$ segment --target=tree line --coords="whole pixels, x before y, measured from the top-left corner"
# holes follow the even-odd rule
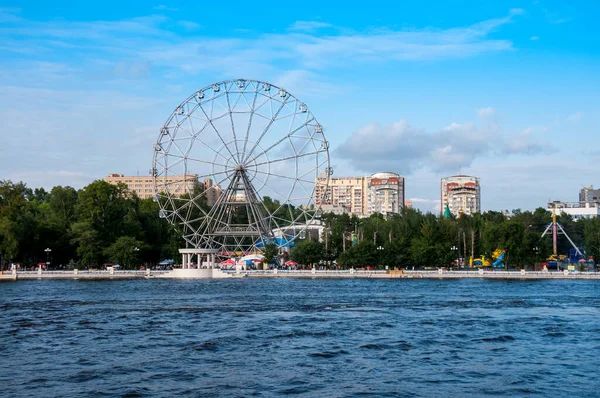
[[[5,180],[0,182],[0,265],[5,269],[11,262],[32,265],[49,260],[52,267],[63,265],[96,267],[108,262],[120,264],[125,267],[134,267],[143,264],[156,264],[163,258],[178,258],[178,250],[184,243],[179,233],[163,219],[158,217],[159,205],[151,199],[140,199],[124,185],[113,185],[98,179],[80,190],[67,186],[55,186],[49,192],[41,188],[31,189],[22,182],[15,183]],[[376,267],[399,267],[447,266],[458,258],[490,256],[495,249],[505,250],[507,263],[518,267],[529,266],[546,258],[552,253],[552,239],[550,235],[542,239],[541,234],[551,220],[551,213],[542,207],[532,211],[513,210],[511,217],[495,211],[449,219],[430,213],[423,213],[416,209],[403,208],[400,213],[384,217],[379,213],[367,218],[329,213],[321,216],[324,231],[320,241],[307,239],[297,242],[290,257],[301,264],[331,263],[336,260],[338,266],[357,267],[370,265]],[[559,215],[558,219],[574,242],[585,250],[586,256],[600,257],[600,220],[595,218],[576,221],[565,215]],[[559,236],[559,253],[568,254],[571,247],[566,238]],[[268,198],[264,198],[266,207],[271,206]]]
[[[355,216],[328,214],[323,215],[324,235],[322,241],[306,240],[297,243],[291,253],[292,259],[303,264],[331,264],[334,260],[338,267],[358,267],[371,266],[375,268],[392,267],[445,267],[464,263],[468,266],[470,258],[492,258],[492,253],[498,249],[505,251],[505,267],[531,268],[547,259],[553,252],[552,235],[550,231],[543,239],[542,234],[551,221],[552,215],[549,210],[542,208],[530,211],[513,210],[510,216],[495,211],[449,218],[404,207],[401,212],[384,218],[381,214],[375,214],[368,218],[359,218]],[[600,258],[600,219],[596,218],[573,221],[568,215],[562,214],[556,217],[573,241],[589,257]],[[558,253],[568,256],[571,246],[565,236],[558,234]]]
[[[152,199],[140,199],[123,185],[112,185],[99,179],[79,190],[66,186],[55,186],[49,193],[42,188],[30,189],[22,182],[0,181],[0,263],[5,270],[10,263],[19,263],[28,266],[49,260],[52,268],[61,265],[96,267],[108,262],[131,268],[143,263],[154,264],[165,258],[173,258],[181,246],[181,239],[173,228],[166,222],[158,217],[159,207]]]

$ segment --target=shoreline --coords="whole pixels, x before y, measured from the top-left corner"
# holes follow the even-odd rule
[[[540,280],[559,279],[582,280],[600,280],[600,272],[577,272],[507,271],[447,271],[443,270],[433,271],[416,270],[406,271],[362,271],[350,269],[352,270],[300,270],[294,271],[286,270],[244,271],[227,273],[229,278],[297,278],[330,279],[337,278],[346,279],[351,278],[400,279],[455,279],[472,278],[495,279]],[[162,279],[169,278],[169,271],[144,270],[140,271],[45,271],[3,272],[0,276],[0,281],[37,280],[44,279],[100,280],[147,279]]]

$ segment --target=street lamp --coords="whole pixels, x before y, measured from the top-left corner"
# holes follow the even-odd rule
[[[49,267],[49,263],[50,265],[49,259],[49,255],[51,251],[51,249],[50,248],[46,248],[44,251],[46,252],[47,259],[46,262],[46,266],[48,270]]]
[[[451,249],[452,251],[456,251],[457,261],[457,268],[461,267],[460,266],[460,260],[459,256],[458,247],[456,246],[452,246]]]
[[[535,259],[533,268],[534,272],[536,269],[536,265],[538,261],[539,253],[540,249],[537,246],[533,248],[533,249],[535,253]]]
[[[136,268],[137,266],[137,256],[140,249],[138,247],[134,247],[133,249],[134,255],[134,261],[136,261]]]
[[[377,250],[379,254],[378,256],[379,262],[378,260],[380,267],[381,265],[381,254],[384,249],[384,247],[383,246],[379,246],[375,249]]]

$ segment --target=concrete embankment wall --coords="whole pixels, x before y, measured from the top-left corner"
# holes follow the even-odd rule
[[[479,278],[498,279],[526,279],[530,280],[539,279],[573,279],[600,280],[600,273],[582,272],[494,271],[393,271],[329,270],[269,270],[259,271],[223,272],[219,270],[220,277],[283,278],[364,278],[387,279],[420,279],[424,278],[437,279]],[[214,278],[216,277],[202,274],[185,276],[179,275],[173,275],[168,271],[161,271],[143,270],[141,271],[50,271],[44,272],[32,271],[12,273],[11,271],[0,274],[0,281],[44,279],[115,280],[138,278],[176,278],[199,279]]]
[[[359,271],[352,273],[345,271],[324,271],[312,273],[311,271],[295,272],[290,272],[282,273],[280,270],[278,273],[268,272],[247,272],[248,277],[270,277],[274,278],[283,277],[306,278],[365,278],[388,279],[421,279],[425,278],[434,279],[486,278],[493,279],[589,279],[600,280],[600,273],[570,273],[566,274],[562,272],[516,272],[496,271],[483,273],[463,271],[440,272],[434,271],[430,272],[426,271],[393,272],[377,271]]]
[[[0,274],[0,281],[21,280],[48,279],[76,279],[89,280],[112,279],[128,279],[153,277],[166,272],[167,271],[159,271],[149,272],[144,270],[138,271],[79,271],[81,270],[72,271],[31,271],[17,272],[5,271]]]

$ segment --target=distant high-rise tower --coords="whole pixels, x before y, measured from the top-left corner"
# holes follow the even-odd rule
[[[378,213],[385,215],[392,213],[398,213],[404,205],[405,195],[404,178],[395,173],[389,172],[380,172],[372,175],[368,182],[367,215]]]
[[[584,203],[595,203],[600,202],[600,190],[596,189],[593,188],[593,184],[580,190],[579,197],[579,202]]]
[[[325,191],[326,175],[316,178],[315,192],[316,204],[321,206],[322,212],[333,212],[337,214],[349,213],[363,218],[375,213],[380,213],[384,215],[398,213],[405,203],[405,178],[395,173],[387,172],[379,172],[371,176],[359,177],[331,177]]]
[[[480,179],[476,177],[461,175],[457,175],[441,179],[441,204],[440,213],[442,215],[447,205],[452,215],[458,216],[463,213],[469,215],[481,212]]]

